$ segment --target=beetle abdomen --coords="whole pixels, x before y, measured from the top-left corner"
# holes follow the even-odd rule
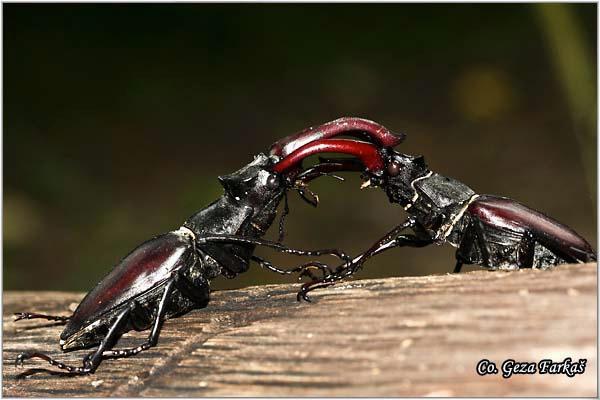
[[[540,212],[507,198],[488,195],[481,195],[468,208],[468,212],[479,219],[484,224],[514,232],[524,232],[528,231],[534,234],[536,239],[547,248],[569,261],[588,262],[596,259],[596,255],[588,242],[573,230]]]
[[[185,230],[179,230],[160,235],[141,244],[112,269],[110,273],[91,291],[84,298],[75,311],[61,335],[61,343],[68,347],[69,338],[83,329],[85,330],[92,322],[99,321],[102,315],[113,310],[123,303],[135,298],[156,287],[171,276],[173,272],[193,262],[194,248],[191,235]]]

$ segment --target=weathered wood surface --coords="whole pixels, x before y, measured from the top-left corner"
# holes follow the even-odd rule
[[[597,396],[596,321],[596,264],[580,266],[565,266],[549,271],[490,272],[482,271],[449,275],[353,281],[313,293],[314,304],[296,303],[297,285],[271,285],[215,293],[209,307],[166,322],[158,347],[128,359],[104,361],[94,376],[64,377],[41,372],[27,375],[28,368],[16,368],[12,363],[19,351],[33,348],[48,352],[63,360],[78,364],[84,352],[60,354],[57,344],[60,325],[33,329],[40,322],[30,321],[14,323],[12,313],[25,310],[53,313],[73,308],[82,294],[50,292],[4,292],[3,396],[407,396]],[[561,375],[522,375],[503,380],[502,375],[478,376],[474,368],[480,359],[487,358],[500,365],[503,360],[538,361],[545,358],[561,361],[566,357],[588,359],[586,373],[571,378]],[[31,360],[25,367],[47,368],[41,360]],[[146,334],[135,333],[120,342],[129,344]]]

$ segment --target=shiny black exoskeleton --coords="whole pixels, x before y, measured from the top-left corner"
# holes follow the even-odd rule
[[[336,250],[301,251],[289,248],[280,243],[283,236],[283,218],[287,213],[287,190],[294,189],[311,204],[316,206],[318,199],[306,186],[309,181],[330,172],[327,168],[317,167],[304,172],[301,167],[302,157],[296,157],[291,161],[286,158],[289,148],[297,147],[295,140],[288,140],[280,150],[269,155],[260,154],[249,164],[235,173],[219,178],[225,193],[212,204],[193,215],[178,229],[156,237],[142,244],[125,257],[92,291],[88,293],[71,316],[53,316],[35,313],[17,313],[17,320],[39,318],[65,322],[66,326],[60,337],[61,350],[66,351],[99,346],[84,358],[82,366],[72,366],[56,360],[43,353],[33,351],[21,353],[17,358],[17,365],[30,358],[40,358],[57,367],[74,374],[93,373],[104,358],[118,358],[134,355],[157,344],[161,326],[164,320],[207,305],[209,301],[210,281],[221,274],[230,278],[248,270],[251,260],[270,270],[282,274],[290,274],[297,271],[314,278],[311,270],[329,271],[325,265],[314,261],[292,270],[281,269],[253,254],[256,245],[266,246],[289,254],[311,256],[332,255],[344,260],[350,260],[345,254]],[[383,128],[367,120],[353,119],[338,121],[309,129],[312,133],[327,138],[363,129],[379,131]],[[134,348],[112,349],[120,336],[131,329],[143,330],[151,328],[147,341]],[[279,243],[261,240],[275,219],[281,199],[285,199],[285,206],[279,228],[280,234]],[[304,132],[299,140],[306,140]]]
[[[277,269],[252,254],[256,245],[263,245],[292,254],[317,256],[323,254],[344,255],[334,251],[303,251],[291,249],[278,243],[260,240],[274,220],[278,206],[290,184],[284,175],[271,171],[278,158],[260,154],[248,165],[235,173],[219,178],[225,190],[221,197],[204,209],[193,215],[178,229],[156,237],[140,245],[127,256],[85,297],[71,317],[56,317],[30,313],[19,313],[18,319],[44,318],[66,322],[66,326],[60,337],[61,350],[67,351],[100,345],[85,358],[82,366],[70,366],[37,352],[22,353],[18,356],[17,363],[33,357],[45,359],[51,364],[73,373],[92,373],[105,357],[116,358],[130,356],[145,350],[157,343],[161,324],[165,319],[188,312],[192,309],[205,307],[209,302],[210,281],[221,274],[231,278],[249,269],[249,261],[254,260],[273,270]],[[118,337],[129,330],[142,330],[152,327],[147,341],[134,348],[113,350],[112,346]]]
[[[356,272],[369,258],[390,248],[404,246],[421,247],[433,244],[449,244],[457,248],[455,272],[459,272],[463,264],[478,264],[489,269],[545,268],[564,263],[577,263],[595,261],[597,257],[589,243],[572,229],[541,213],[508,198],[489,195],[479,195],[466,185],[454,179],[446,177],[429,170],[423,157],[403,154],[393,150],[392,146],[381,145],[381,139],[376,135],[366,136],[367,142],[351,139],[324,139],[318,138],[289,154],[290,160],[297,154],[325,152],[335,152],[355,156],[343,159],[323,159],[315,168],[325,168],[329,171],[360,170],[365,181],[362,187],[381,187],[386,193],[391,203],[402,205],[409,215],[408,219],[387,234],[366,251],[326,276],[303,285],[298,297],[305,299],[308,292],[319,287],[325,287]]]
[[[596,261],[596,255],[588,242],[570,228],[543,214],[508,198],[489,195],[478,195],[470,188],[457,180],[440,175],[429,170],[422,156],[414,157],[388,149],[381,152],[387,167],[381,174],[373,174],[369,177],[371,185],[382,187],[391,202],[400,204],[411,217],[392,232],[399,234],[401,230],[412,229],[415,235],[399,235],[392,239],[381,241],[373,251],[377,253],[391,247],[402,246],[419,246],[447,243],[457,248],[456,256],[457,262],[454,272],[459,272],[463,264],[476,264],[492,269],[545,268],[564,263]]]

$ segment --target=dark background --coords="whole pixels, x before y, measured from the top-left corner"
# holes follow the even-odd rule
[[[122,257],[147,238],[178,227],[191,214],[217,198],[222,191],[215,177],[239,169],[281,136],[346,115],[366,117],[409,135],[401,151],[425,155],[431,169],[465,182],[478,192],[507,195],[542,211],[571,226],[596,246],[596,4],[510,5],[457,4],[449,5],[307,5],[280,4],[76,5],[4,4],[4,122],[3,268],[5,289],[88,290]],[[323,178],[312,185],[322,204],[314,210],[292,195],[286,244],[302,248],[340,247],[356,255],[405,218],[402,208],[390,204],[379,190],[358,191],[359,179],[353,175],[345,184]],[[369,262],[360,277],[415,275],[450,272],[454,265],[453,248],[433,246],[425,249],[396,249]],[[235,280],[214,282],[217,288],[283,281],[279,277],[255,267]],[[301,261],[260,249],[259,254],[288,265]]]

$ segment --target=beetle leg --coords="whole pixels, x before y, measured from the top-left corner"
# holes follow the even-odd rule
[[[332,285],[336,282],[354,274],[370,258],[386,250],[396,247],[406,246],[417,247],[423,247],[434,242],[432,238],[420,238],[414,235],[401,235],[401,232],[407,229],[415,227],[417,223],[415,217],[409,217],[404,223],[394,228],[378,241],[369,249],[352,260],[338,267],[333,274],[330,274],[322,279],[306,283],[301,288],[298,294],[298,299],[303,299],[309,302],[307,294],[311,291],[315,289]]]
[[[77,367],[65,364],[61,362],[56,360],[45,354],[40,352],[23,352],[18,355],[15,361],[15,365],[18,366],[22,365],[25,360],[34,358],[38,358],[47,361],[50,365],[55,366],[60,369],[62,369],[74,374],[86,374],[92,372],[89,368],[84,365],[83,367]]]
[[[45,319],[51,321],[57,321],[66,323],[72,316],[59,316],[49,315],[36,313],[22,312],[19,313],[14,313],[15,317],[16,317],[14,321],[26,320],[33,319]]]
[[[350,261],[351,259],[346,253],[337,249],[302,250],[294,249],[279,243],[264,240],[232,235],[216,235],[214,236],[208,236],[197,238],[196,240],[200,245],[204,242],[208,243],[213,242],[238,243],[268,247],[284,253],[301,256],[317,256],[329,255],[334,256],[344,261]]]
[[[416,225],[416,219],[411,217],[406,221],[393,229],[366,251],[361,254],[349,263],[344,264],[337,269],[335,274],[336,280],[342,279],[353,274],[370,258],[377,254],[394,247],[404,246],[421,247],[432,243],[431,239],[422,240],[413,235],[400,235],[401,232]]]
[[[102,360],[102,354],[104,350],[111,345],[114,340],[120,333],[122,326],[129,316],[129,308],[120,313],[112,325],[108,333],[103,340],[97,350],[87,355],[83,360],[83,367],[78,367],[72,366],[56,360],[43,353],[37,352],[24,352],[19,354],[15,361],[15,365],[22,365],[25,360],[33,358],[39,358],[45,360],[51,365],[74,374],[84,374],[93,373]]]
[[[316,279],[309,270],[316,269],[321,271],[324,277],[332,274],[333,272],[327,265],[319,262],[311,262],[303,264],[300,266],[290,269],[285,269],[278,267],[274,265],[270,262],[260,257],[254,255],[251,256],[251,260],[256,262],[262,267],[268,270],[284,275],[290,275],[294,273],[300,272],[300,273],[310,277],[312,279]]]
[[[420,248],[431,244],[435,241],[430,238],[423,239],[411,234],[407,235],[400,235],[395,238],[391,241],[387,243],[383,244],[371,254],[370,258],[371,257],[380,253],[386,250],[396,247],[404,247],[404,246]]]
[[[102,349],[102,344],[93,357],[92,358],[92,364],[96,358],[101,359],[106,357],[117,358],[128,357],[137,354],[154,346],[157,344],[160,331],[166,313],[167,307],[166,307],[175,284],[175,279],[173,279],[167,283],[164,290],[163,295],[159,303],[153,326],[147,341],[134,348],[113,350]],[[106,341],[106,337],[103,343]]]
[[[303,300],[307,302],[312,302],[308,296],[309,292],[316,289],[325,288],[331,286],[335,284],[334,282],[329,282],[325,283],[320,280],[313,280],[302,285],[300,290],[297,294],[297,301]]]
[[[460,273],[461,269],[463,265],[463,262],[461,260],[457,260],[457,262],[453,271],[453,273]]]

